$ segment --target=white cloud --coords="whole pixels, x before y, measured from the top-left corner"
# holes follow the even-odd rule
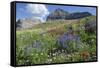
[[[45,17],[49,14],[49,12],[45,5],[41,4],[28,4],[26,7],[26,8],[29,13],[33,14],[33,17],[35,17],[39,19],[43,22],[45,21]]]

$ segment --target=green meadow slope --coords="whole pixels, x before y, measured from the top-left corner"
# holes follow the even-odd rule
[[[54,63],[71,62],[88,61],[92,61],[96,60],[96,28],[95,30],[96,26],[95,27],[96,22],[91,22],[93,21],[96,21],[96,17],[94,16],[89,16],[91,17],[80,18],[82,19],[66,20],[62,20],[48,21],[45,23],[38,24],[33,27],[28,29],[18,30],[16,32],[16,54],[17,56],[16,61],[17,65],[25,65],[38,64],[42,64],[47,63],[45,64]],[[64,48],[60,46],[62,45],[57,44],[57,42],[58,38],[62,36],[62,35],[68,31],[68,27],[70,27],[70,25],[73,29],[73,33],[78,35],[80,38],[80,44],[75,44],[77,43],[73,42],[74,41],[69,42],[69,48]],[[85,27],[86,23],[88,27],[90,26],[92,31],[92,32],[87,29],[90,29]],[[78,48],[77,48],[77,45],[79,45],[82,47]],[[91,23],[94,25],[91,27]],[[63,49],[60,49],[61,48]]]

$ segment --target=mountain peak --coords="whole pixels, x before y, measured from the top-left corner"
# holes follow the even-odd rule
[[[78,12],[70,13],[60,8],[58,8],[56,9],[47,16],[47,20],[52,20],[63,19],[67,20],[65,19],[76,19],[85,17],[93,15],[91,13],[87,12]]]
[[[60,8],[56,8],[58,9],[55,9],[55,11],[64,11],[64,10]]]
[[[47,20],[51,20],[55,19],[53,20],[58,19],[65,19],[66,15],[70,14],[66,11],[62,9],[58,8],[56,9],[48,15]]]

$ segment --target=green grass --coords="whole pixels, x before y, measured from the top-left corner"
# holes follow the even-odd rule
[[[96,32],[91,33],[89,32],[85,32],[84,28],[81,27],[86,24],[87,24],[87,21],[92,20],[95,20],[95,17],[93,16],[91,17],[84,18],[76,21],[72,21],[72,22],[68,24],[69,21],[60,21],[62,20],[54,21],[49,21],[45,23],[36,25],[35,27],[29,29],[21,30],[16,31],[16,61],[17,65],[25,65],[42,64],[59,63],[67,62],[71,62],[88,61],[92,61],[96,60]],[[70,41],[69,44],[69,48],[63,48],[58,45],[57,42],[58,37],[59,37],[62,35],[58,33],[62,31],[66,32],[69,29],[67,28],[71,25],[72,27],[74,32],[80,36],[81,41],[80,46],[82,47],[78,48],[77,47],[77,43],[76,45],[75,41]],[[31,46],[34,45],[36,41],[38,41],[42,44],[38,48],[34,47]],[[56,27],[56,31],[55,31],[52,33],[51,33],[47,31],[54,28],[55,29]],[[44,34],[40,34],[42,33],[44,32]],[[82,54],[87,53],[84,55]],[[79,32],[76,31],[79,30]],[[88,18],[88,20],[86,19]],[[31,49],[28,49],[29,48]],[[84,57],[85,56],[87,57]]]

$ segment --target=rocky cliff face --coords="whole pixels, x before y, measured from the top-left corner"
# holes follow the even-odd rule
[[[75,12],[77,13],[72,13],[68,15],[66,15],[66,19],[74,19],[83,18],[89,16],[93,15],[92,14],[88,12]]]
[[[47,20],[52,20],[61,19],[65,19],[66,17],[69,13],[59,8],[57,9],[51,13],[47,16]]]
[[[48,15],[47,20],[52,20],[63,19],[67,20],[66,19],[68,20],[69,19],[76,19],[85,17],[93,15],[91,13],[87,12],[80,12],[70,13],[59,8],[57,9],[53,12]]]
[[[16,23],[16,28],[19,29],[23,29],[30,28],[39,23],[40,23],[40,20],[34,19],[26,19],[22,20],[24,19],[19,19]]]

